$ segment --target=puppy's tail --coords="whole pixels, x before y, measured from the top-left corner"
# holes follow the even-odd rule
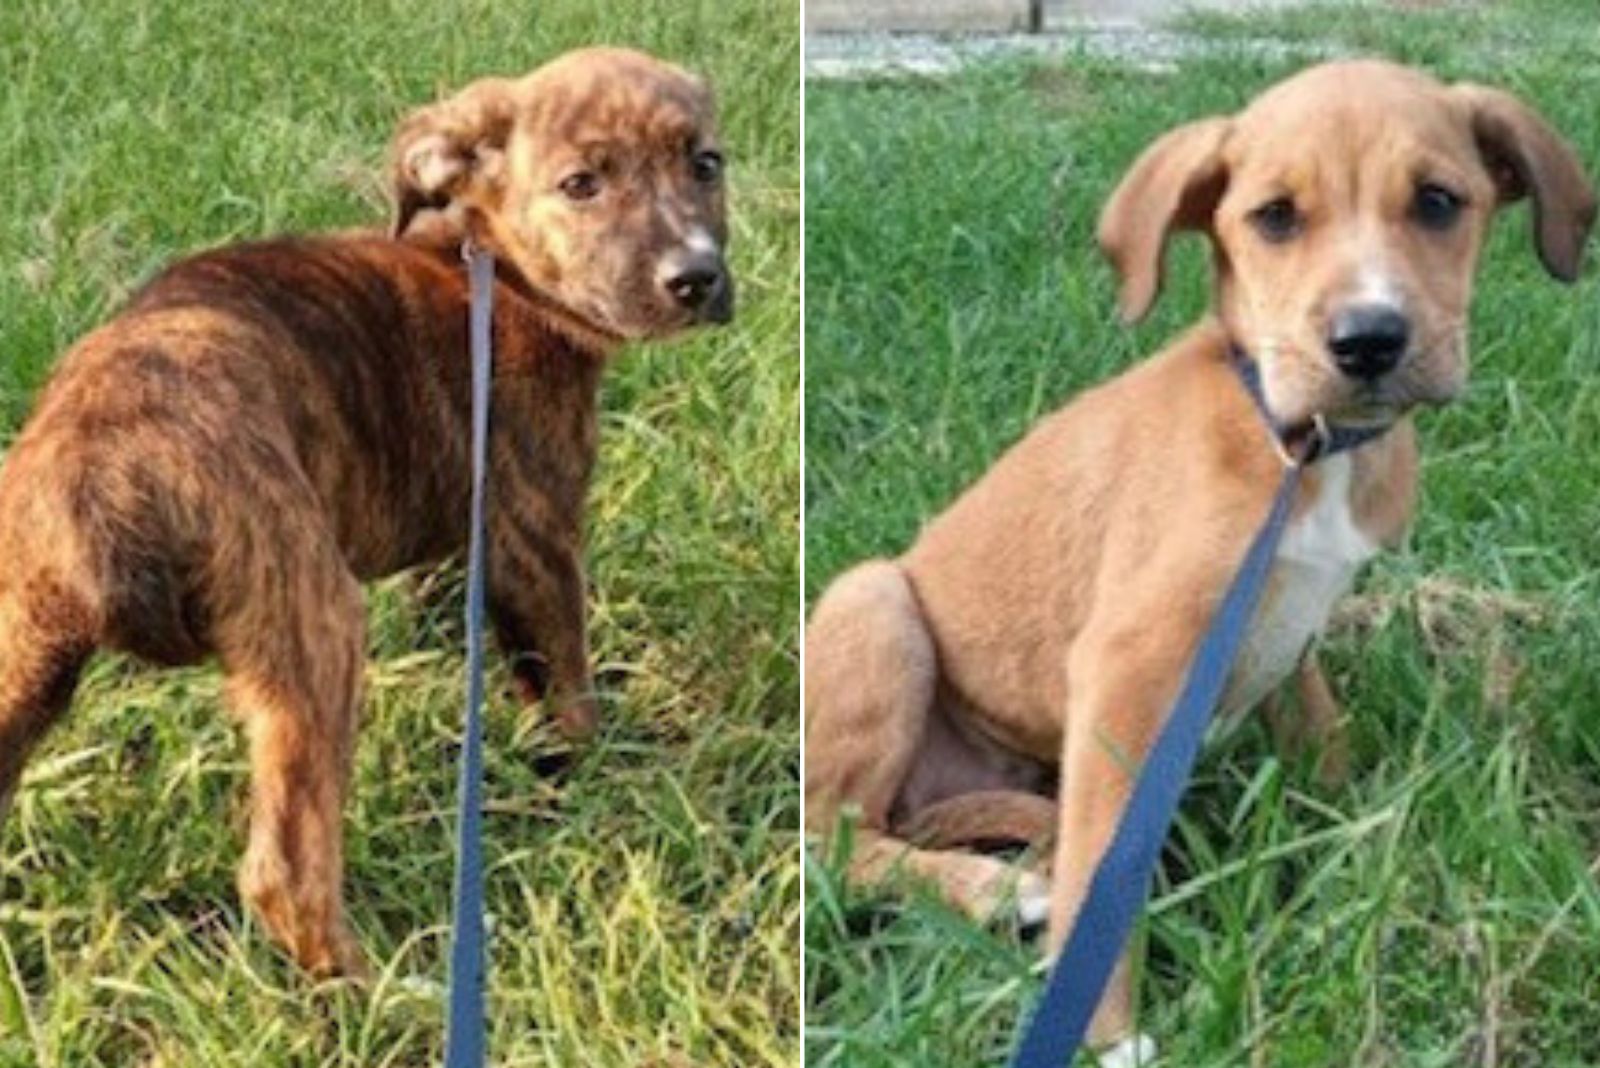
[[[930,849],[990,849],[1025,846],[1042,851],[1052,843],[1056,833],[1058,808],[1051,799],[1024,791],[986,790],[959,795],[930,805],[917,812],[903,827],[904,836],[915,845]]]

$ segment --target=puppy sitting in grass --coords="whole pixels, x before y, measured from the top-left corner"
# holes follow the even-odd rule
[[[169,666],[216,658],[226,675],[229,703],[249,730],[253,781],[250,838],[238,880],[242,895],[301,966],[316,975],[361,973],[364,960],[343,919],[341,818],[360,699],[365,634],[361,582],[455,554],[467,537],[469,384],[467,279],[459,248],[467,236],[497,255],[488,514],[488,611],[520,691],[547,704],[568,736],[591,734],[597,717],[585,635],[582,510],[597,447],[596,390],[606,361],[622,344],[731,318],[733,288],[721,255],[727,234],[722,169],[709,90],[690,73],[637,52],[598,48],[571,53],[518,80],[487,78],[403,121],[393,147],[396,214],[392,236],[352,233],[231,246],[173,265],[63,359],[0,471],[0,815],[32,748],[67,708],[83,663],[99,647]]]
[[[1048,416],[920,534],[902,557],[865,562],[837,578],[816,605],[806,637],[806,822],[824,837],[852,810],[857,820],[847,876],[864,884],[901,874],[922,879],[977,918],[1014,903],[1026,922],[1048,921],[1051,950],[1062,947],[1215,610],[1271,504],[1287,453],[1324,427],[1372,432],[1363,445],[1316,462],[1303,475],[1263,598],[1230,677],[1221,715],[1242,716],[1291,679],[1302,694],[1303,718],[1290,730],[1322,748],[1324,774],[1336,779],[1344,762],[1343,718],[1316,661],[1314,640],[1361,564],[1402,535],[1414,508],[1418,461],[1411,411],[1451,401],[1467,384],[1466,322],[1478,253],[1499,206],[1531,198],[1534,249],[1552,276],[1574,281],[1595,215],[1595,195],[1576,155],[1535,111],[1506,93],[1474,85],[1447,86],[1418,71],[1373,61],[1319,65],[1273,87],[1237,114],[1199,119],[1163,135],[1136,160],[1102,212],[1099,240],[1120,277],[1124,318],[1140,319],[1158,297],[1167,242],[1180,230],[1204,233],[1213,251],[1214,311],[1158,354]],[[1155,1044],[1135,1029],[1131,960],[1124,954],[1088,1030],[1103,1066],[1149,1063]],[[1055,835],[1049,875],[1016,872],[975,845]]]

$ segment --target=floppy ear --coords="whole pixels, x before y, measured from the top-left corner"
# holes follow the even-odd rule
[[[1585,243],[1596,216],[1596,201],[1594,192],[1575,153],[1540,116],[1509,93],[1465,83],[1451,89],[1468,114],[1475,139],[1488,171],[1496,182],[1502,204],[1532,196],[1534,240],[1542,262],[1551,275],[1566,282],[1577,280]]]
[[[505,148],[515,117],[518,82],[509,79],[488,77],[473,83],[449,99],[414,111],[401,124],[392,143],[391,162],[395,207],[392,235],[399,237],[419,210],[441,207],[462,195],[494,191],[503,178]]]
[[[1161,287],[1164,252],[1168,237],[1177,230],[1210,229],[1211,219],[1226,183],[1226,169],[1220,152],[1230,124],[1226,118],[1212,118],[1182,126],[1164,135],[1140,156],[1113,193],[1102,212],[1098,230],[1099,245],[1121,278],[1120,309],[1124,322],[1136,322],[1147,313]]]

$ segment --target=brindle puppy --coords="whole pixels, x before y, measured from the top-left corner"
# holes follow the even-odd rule
[[[254,809],[239,889],[300,964],[315,974],[360,972],[363,960],[343,921],[341,819],[361,688],[364,624],[360,582],[454,554],[466,539],[469,413],[466,280],[458,249],[467,232],[498,254],[488,548],[490,613],[520,689],[543,698],[572,736],[592,732],[596,715],[585,640],[582,509],[595,452],[597,383],[607,358],[625,340],[660,336],[732,315],[732,288],[720,253],[726,236],[722,171],[708,89],[689,73],[633,51],[585,49],[518,80],[486,79],[405,119],[395,140],[395,236],[355,233],[271,241],[210,251],[171,267],[65,357],[0,471],[0,812],[30,750],[67,706],[84,661],[101,646],[170,666],[217,657],[251,740]]]

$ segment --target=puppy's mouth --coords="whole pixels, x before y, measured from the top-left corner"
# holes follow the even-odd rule
[[[722,292],[711,297],[705,303],[693,308],[662,304],[651,306],[636,316],[614,315],[597,308],[590,313],[616,334],[634,340],[667,340],[702,328],[726,325],[734,319],[734,301],[730,286],[724,286]]]
[[[1460,391],[1460,384],[1452,376],[1437,374],[1439,366],[1454,364],[1454,360],[1434,351],[1418,349],[1403,356],[1393,371],[1371,380],[1354,381],[1319,359],[1296,359],[1283,347],[1273,351],[1280,362],[1277,371],[1280,383],[1274,392],[1276,414],[1289,425],[1305,425],[1319,417],[1330,424],[1353,429],[1384,429],[1394,424],[1420,406],[1437,407],[1450,403]]]
[[[1346,384],[1337,400],[1323,410],[1324,416],[1331,421],[1354,427],[1373,427],[1390,425],[1418,407],[1441,407],[1452,402],[1462,390],[1462,376],[1446,369],[1461,367],[1459,357],[1445,350],[1418,350],[1406,353],[1393,372],[1371,382]]]
[[[1393,424],[1406,414],[1417,402],[1389,395],[1391,391],[1380,388],[1358,390],[1347,400],[1324,409],[1320,414],[1331,423],[1355,429],[1383,429]]]

